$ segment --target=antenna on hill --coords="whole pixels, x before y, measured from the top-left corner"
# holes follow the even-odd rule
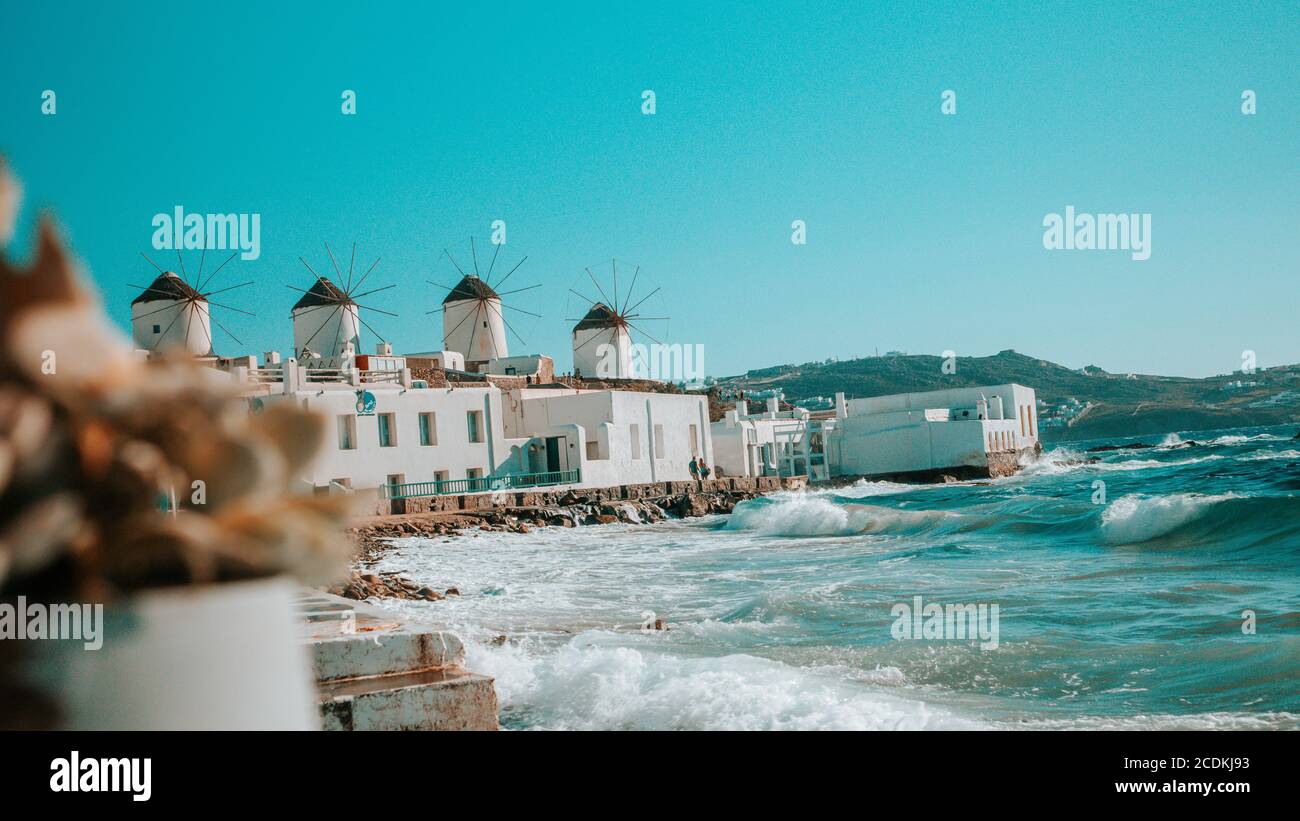
[[[142,291],[132,302],[133,336],[138,347],[154,352],[164,347],[179,347],[198,356],[215,356],[211,327],[213,323],[242,347],[243,342],[211,314],[213,306],[249,316],[257,316],[253,312],[215,301],[211,297],[251,285],[250,281],[211,290],[206,290],[223,268],[240,253],[235,251],[205,277],[206,249],[201,251],[197,274],[192,279],[188,276],[181,251],[177,249],[179,274],[165,270],[141,251],[141,256],[158,271],[158,276],[146,287],[127,285]]]

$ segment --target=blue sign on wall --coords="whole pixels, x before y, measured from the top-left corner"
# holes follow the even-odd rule
[[[375,415],[376,405],[376,399],[372,392],[359,389],[356,393],[356,411],[359,416],[371,416]]]

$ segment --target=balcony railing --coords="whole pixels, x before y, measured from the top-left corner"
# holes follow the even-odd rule
[[[380,497],[386,499],[401,499],[442,495],[513,490],[567,484],[580,483],[580,469],[571,470],[462,479],[384,485],[380,487]]]

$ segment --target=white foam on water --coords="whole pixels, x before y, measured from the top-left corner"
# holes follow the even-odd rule
[[[1111,544],[1137,544],[1165,535],[1203,514],[1210,506],[1232,498],[1240,498],[1237,494],[1206,495],[1191,493],[1180,493],[1164,496],[1125,495],[1111,502],[1102,513],[1102,536],[1104,541]]]
[[[745,530],[771,536],[838,536],[914,532],[938,521],[960,515],[949,511],[915,511],[863,504],[835,504],[824,496],[795,493],[771,498],[767,503],[743,503],[734,510],[726,526],[728,530]]]
[[[1221,711],[1186,715],[1160,714],[1125,716],[1086,716],[1064,719],[1034,719],[1018,722],[1013,726],[1031,730],[1085,730],[1100,731],[1111,730],[1134,731],[1172,730],[1300,730],[1300,714],[1287,712],[1239,713]]]
[[[1300,450],[1290,449],[1279,451],[1273,451],[1259,450],[1237,457],[1242,460],[1253,461],[1280,459],[1293,459],[1300,458]]]
[[[469,647],[467,667],[496,677],[497,692],[507,721],[516,707],[525,726],[552,729],[604,730],[608,729],[659,730],[976,729],[988,726],[920,700],[901,696],[852,678],[833,668],[796,667],[745,653],[703,657],[669,655],[652,646],[672,634],[647,638],[643,647],[627,646],[628,637],[601,631],[588,631],[548,654],[525,647]]]

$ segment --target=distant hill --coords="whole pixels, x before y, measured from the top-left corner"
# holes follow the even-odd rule
[[[1246,375],[1238,373],[1200,379],[1136,374],[1111,374],[1093,365],[1077,370],[1009,350],[987,357],[957,357],[955,374],[943,374],[941,357],[926,355],[897,355],[764,368],[718,381],[722,392],[741,390],[751,393],[774,389],[782,391],[786,401],[796,403],[820,396],[829,397],[841,390],[850,398],[978,385],[1015,382],[1035,389],[1039,400],[1042,437],[1048,441],[1243,426],[1282,424],[1300,421],[1300,365],[1281,366]]]

